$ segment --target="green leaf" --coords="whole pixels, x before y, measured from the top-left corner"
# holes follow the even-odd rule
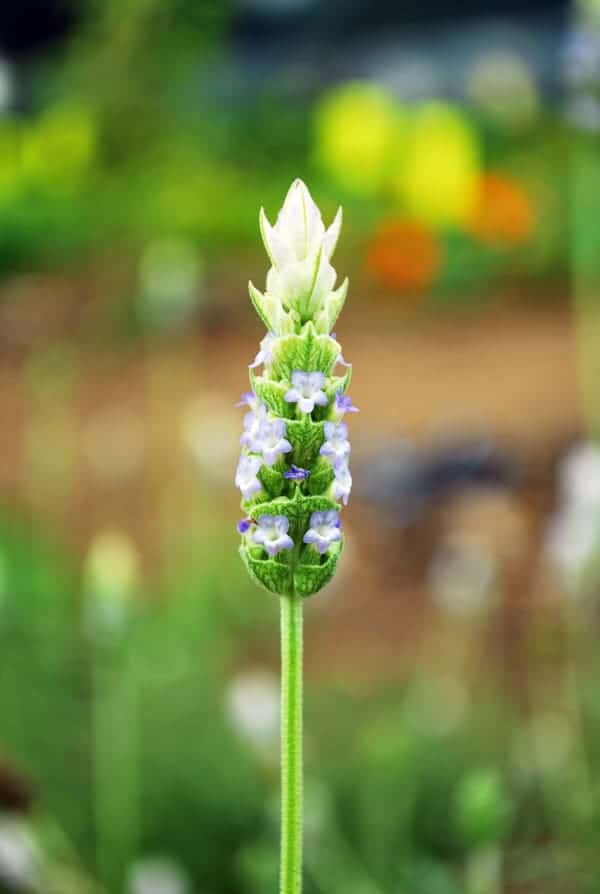
[[[339,288],[326,297],[322,309],[315,315],[315,327],[318,332],[330,332],[333,328],[346,300],[349,282],[347,277]]]
[[[249,281],[249,294],[253,305],[258,315],[268,330],[273,331],[274,322],[271,318],[272,315],[269,312],[268,302],[265,295],[264,295]]]
[[[282,418],[288,418],[294,414],[295,408],[293,404],[286,402],[284,398],[289,387],[286,383],[273,381],[260,376],[255,376],[250,369],[249,374],[251,386],[255,393],[273,414]]]
[[[307,323],[303,328],[302,334],[283,336],[272,344],[272,368],[274,375],[282,379],[291,380],[292,373],[297,370],[308,372],[320,371],[327,376],[331,373],[341,349],[338,343],[328,335],[317,335],[313,323]]]
[[[311,468],[319,454],[319,450],[324,441],[324,422],[314,422],[307,416],[302,420],[291,420],[286,422],[286,434],[293,448],[292,461],[301,468]]]
[[[316,465],[313,469],[307,481],[308,489],[311,494],[322,494],[326,492],[334,478],[334,473],[332,464],[325,460],[319,459]]]
[[[340,542],[332,545],[324,557],[323,563],[317,565],[304,563],[297,565],[294,574],[294,583],[295,591],[306,598],[321,590],[333,578],[343,547],[343,536]]]
[[[282,473],[278,469],[271,467],[271,468],[263,464],[258,473],[258,477],[269,497],[274,498],[280,496],[283,490],[285,484],[285,480]]]
[[[274,515],[284,515],[289,519],[290,525],[289,534],[296,544],[301,542],[308,525],[311,514],[316,511],[326,511],[332,509],[340,510],[340,505],[328,497],[317,495],[304,495],[297,489],[292,499],[281,497],[253,506],[253,517],[257,519],[265,514]]]
[[[240,548],[240,555],[251,577],[259,584],[270,592],[282,595],[291,593],[292,584],[292,570],[290,565],[279,562],[273,559],[255,559],[243,544]]]

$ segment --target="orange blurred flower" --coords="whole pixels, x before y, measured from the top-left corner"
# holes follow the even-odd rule
[[[535,219],[535,208],[531,200],[518,182],[504,175],[492,173],[481,176],[478,202],[468,228],[472,235],[485,244],[513,246],[526,242],[533,230]]]
[[[409,219],[391,218],[382,222],[369,245],[366,262],[367,270],[389,288],[402,291],[421,290],[432,283],[441,266],[442,256],[442,249],[434,233],[421,223]]]

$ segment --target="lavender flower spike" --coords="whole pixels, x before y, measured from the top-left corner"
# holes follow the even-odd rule
[[[265,421],[262,425],[255,441],[262,451],[264,463],[269,467],[273,466],[280,455],[291,452],[292,447],[290,443],[285,437],[286,431],[286,422],[282,419],[277,418],[270,421]]]
[[[312,513],[310,520],[310,525],[303,539],[304,543],[313,545],[321,555],[326,553],[332,544],[341,541],[341,524],[338,512],[334,510],[320,511]]]
[[[306,480],[310,474],[310,470],[300,468],[293,463],[292,463],[289,470],[284,472],[284,478],[289,480],[293,480],[299,482]]]
[[[304,413],[311,413],[316,405],[322,406],[326,406],[328,402],[325,392],[322,390],[325,383],[325,377],[323,373],[319,371],[313,372],[305,372],[297,370],[292,373],[291,381],[292,387],[287,392],[284,397],[285,401],[291,403],[297,403],[299,409]]]
[[[244,499],[247,500],[251,498],[262,490],[262,486],[257,477],[258,472],[262,464],[261,458],[259,457],[242,454],[239,461],[235,478],[235,484],[240,490]]]
[[[250,283],[250,299],[265,328],[258,352],[249,369],[250,391],[243,395],[240,405],[245,407],[242,453],[235,480],[242,493],[241,535],[240,554],[251,577],[266,589],[283,597],[285,603],[320,591],[334,575],[345,542],[339,523],[340,504],[348,501],[352,482],[347,462],[351,452],[346,414],[359,412],[345,392],[350,376],[337,365],[348,366],[333,330],[347,295],[348,280],[338,284],[338,276],[331,262],[343,219],[340,210],[333,220],[326,223],[305,184],[296,179],[289,190],[280,213],[270,218],[261,210],[259,217],[261,233],[271,264],[263,293]],[[315,549],[304,547],[316,537],[309,521],[316,511],[326,515],[329,521],[320,525]],[[287,888],[285,894],[299,894]]]
[[[293,548],[293,542],[291,538],[288,534],[289,525],[289,521],[287,517],[282,515],[268,515],[264,514],[258,520],[258,526],[253,536],[254,543],[262,545],[270,557],[274,557],[282,550],[288,550]]]
[[[348,426],[344,423],[326,422],[324,426],[324,432],[326,440],[320,449],[320,454],[328,458],[333,462],[346,459],[350,453],[351,447],[347,439],[348,433]]]

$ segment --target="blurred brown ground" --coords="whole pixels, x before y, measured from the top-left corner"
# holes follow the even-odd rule
[[[483,494],[455,500],[435,511],[416,532],[393,530],[374,509],[354,501],[346,515],[349,544],[342,574],[315,610],[323,615],[311,634],[308,660],[315,669],[336,667],[361,656],[355,679],[384,669],[397,670],[400,641],[404,660],[417,660],[421,631],[429,608],[424,583],[431,548],[440,535],[457,527],[485,531],[502,559],[511,602],[521,605],[533,597],[542,520],[554,501],[554,470],[558,457],[583,429],[572,318],[564,309],[511,307],[474,316],[398,319],[397,315],[349,310],[337,332],[354,367],[351,395],[362,412],[351,419],[355,478],[369,453],[404,437],[423,444],[444,432],[481,433],[492,437],[518,459],[524,474],[514,494]],[[140,547],[148,567],[194,554],[197,542],[214,526],[233,529],[239,503],[232,482],[242,415],[232,404],[247,386],[244,369],[255,353],[259,330],[242,335],[220,324],[203,335],[84,351],[74,340],[67,349],[48,344],[32,365],[25,350],[2,351],[0,397],[4,420],[0,485],[4,497],[28,517],[44,523],[82,553],[96,532],[107,527],[126,530]],[[506,642],[518,641],[513,621],[504,619]],[[222,547],[224,560],[230,552],[229,542]]]

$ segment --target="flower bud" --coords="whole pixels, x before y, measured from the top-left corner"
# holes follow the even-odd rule
[[[329,333],[343,305],[347,290],[347,281],[335,290],[336,273],[330,262],[341,228],[342,212],[340,207],[329,229],[325,229],[320,212],[304,183],[298,179],[291,186],[274,227],[270,224],[262,208],[259,216],[262,238],[272,266],[267,275],[266,290],[264,295],[250,283],[250,295],[259,315],[269,330],[277,336],[300,331],[302,325],[312,319],[318,333]]]

